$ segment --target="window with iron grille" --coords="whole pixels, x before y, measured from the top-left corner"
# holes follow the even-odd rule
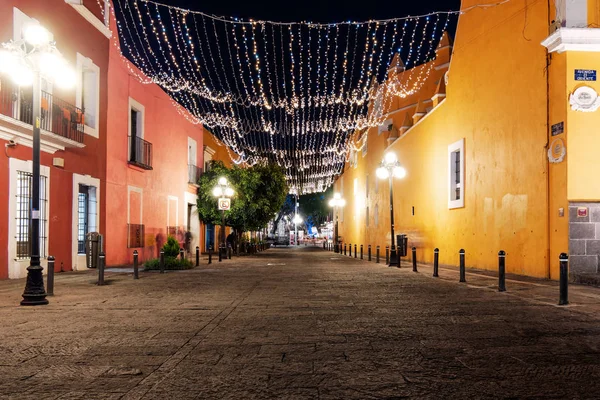
[[[85,244],[86,236],[88,233],[97,231],[96,222],[97,208],[96,191],[96,187],[79,184],[78,203],[78,254],[85,254]]]
[[[33,176],[30,172],[17,171],[16,219],[16,254],[18,259],[25,259],[30,258],[31,252],[31,212],[32,190]],[[39,229],[40,239],[39,243],[40,247],[40,258],[46,257],[47,223],[47,177],[41,175],[40,180],[40,214]]]
[[[128,224],[128,248],[140,248],[145,246],[144,242],[145,234],[145,226],[141,224]]]
[[[449,209],[464,207],[465,186],[464,182],[465,178],[465,166],[464,139],[461,139],[448,147],[448,157],[449,162],[448,169],[449,173],[448,177],[449,197]]]

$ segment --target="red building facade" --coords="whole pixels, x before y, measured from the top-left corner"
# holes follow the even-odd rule
[[[41,148],[41,254],[44,267],[49,254],[56,258],[55,271],[85,270],[84,242],[87,232],[98,232],[103,235],[107,266],[130,264],[133,250],[138,250],[141,260],[156,256],[168,232],[175,233],[183,243],[185,230],[191,232],[191,250],[202,241],[196,209],[196,180],[203,162],[203,127],[188,122],[165,92],[156,85],[143,85],[130,73],[136,69],[122,58],[111,36],[116,32],[114,19],[104,17],[111,4],[105,1],[51,0],[7,0],[0,3],[0,43],[20,39],[27,24],[39,24],[49,31],[58,49],[76,72],[78,84],[72,89],[62,90],[42,81]],[[0,74],[0,144],[5,152],[0,157],[0,273],[0,279],[25,277],[29,259],[29,206],[31,189],[32,151],[31,87],[17,87],[8,76]]]

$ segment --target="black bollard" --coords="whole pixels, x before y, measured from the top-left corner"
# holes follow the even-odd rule
[[[97,285],[100,285],[98,286],[104,285],[104,275],[105,259],[105,255],[104,251],[99,253],[98,266],[98,280]]]
[[[390,264],[389,263],[389,246],[386,246],[386,255],[385,253],[386,261],[386,265]],[[400,263],[399,264],[400,266]]]
[[[221,244],[219,246],[219,260],[217,261],[222,262],[222,258],[223,248]]]
[[[352,257],[352,245],[351,242],[348,246],[349,257]]]
[[[436,248],[434,250],[434,258],[433,273],[433,277],[439,277],[438,270],[439,272],[439,250],[440,249]]]
[[[501,250],[498,254],[499,260],[499,283],[498,288],[499,292],[504,292],[506,291],[505,280],[505,261],[506,255],[505,251]]]
[[[133,255],[133,267],[134,273],[133,278],[135,279],[139,279],[139,275],[138,256],[138,251],[136,250],[134,250]]]
[[[357,244],[354,244],[354,257],[356,260],[357,256]]]
[[[161,250],[160,253],[159,264],[160,274],[165,273],[165,263],[164,254],[164,250]]]
[[[466,250],[462,249],[459,251],[460,261],[460,277],[459,282],[466,282],[465,273],[465,251]]]
[[[55,259],[53,256],[49,256],[48,259],[48,264],[47,269],[48,267],[47,280],[47,288],[46,293],[49,297],[50,296],[54,295],[53,291],[54,287],[54,273]]]
[[[416,247],[412,247],[412,258],[413,272],[418,272],[417,266],[417,262]]]
[[[208,264],[212,264],[212,245],[209,246],[209,247]]]
[[[231,246],[228,246],[228,259],[232,259],[232,250]]]
[[[368,245],[368,261],[370,262],[372,261],[371,254],[371,245]]]
[[[363,246],[361,243],[360,248],[360,259],[363,260]]]
[[[180,248],[180,259],[183,261],[185,258],[184,249],[182,248]]]
[[[344,243],[344,255],[347,255],[347,245],[348,244]]]
[[[380,245],[376,246],[376,263],[380,263],[380,246],[378,246]]]
[[[196,246],[196,265],[198,268],[199,264],[200,256],[200,251],[199,246]]]
[[[560,296],[559,305],[569,305],[568,296],[568,254],[562,252],[559,257],[560,265]]]

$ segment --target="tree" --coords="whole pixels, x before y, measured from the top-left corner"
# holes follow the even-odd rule
[[[304,215],[304,220],[307,228],[307,232],[310,234],[313,226],[318,226],[324,223],[331,212],[331,210],[327,203],[332,196],[333,188],[330,188],[324,192],[311,194],[300,196],[299,200],[301,213]]]
[[[293,213],[295,209],[295,200],[294,196],[288,194],[286,197],[284,202],[281,208],[277,214],[274,220],[273,228],[271,233],[274,234],[276,233],[278,225],[281,219],[285,216],[289,215]]]
[[[213,161],[209,170],[199,180],[198,202],[197,202],[199,218],[206,223],[221,224],[221,214],[218,209],[217,200],[212,194],[213,188],[217,185],[218,179],[222,176],[226,177],[235,192],[231,202],[231,209],[225,212],[225,223],[234,229],[238,238],[246,231],[254,231],[264,228],[281,207],[285,199],[288,189],[282,168],[274,164],[257,164],[251,167],[243,168],[236,166],[230,169],[226,168],[221,161]]]

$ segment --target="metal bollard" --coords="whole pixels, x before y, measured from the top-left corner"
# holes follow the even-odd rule
[[[433,277],[439,277],[438,270],[439,272],[439,250],[440,249],[436,248],[434,250],[434,258],[433,273]]]
[[[360,248],[360,259],[363,260],[363,246],[361,243]]]
[[[46,294],[50,296],[54,295],[53,291],[54,287],[54,277],[55,259],[53,256],[49,256],[48,259],[48,264],[47,283],[47,287]]]
[[[164,250],[161,250],[160,253],[159,263],[160,273],[165,273],[165,265],[164,254]]]
[[[386,265],[389,264],[389,246],[386,246],[386,256],[385,254],[386,260]]]
[[[98,280],[97,285],[102,286],[100,285],[104,285],[104,275],[105,259],[105,255],[104,251],[99,253],[98,266]]]
[[[417,266],[417,262],[416,247],[412,247],[412,258],[413,272],[418,272]]]
[[[376,248],[376,263],[380,263],[380,247],[379,244]]]
[[[219,246],[219,262],[222,262],[222,258],[223,248],[221,244]]]
[[[200,251],[199,246],[196,246],[196,265],[198,268],[200,261],[199,261],[200,259]]]
[[[460,277],[459,282],[466,282],[465,273],[465,251],[466,250],[462,249],[459,251],[460,261]]]
[[[344,255],[347,255],[347,245],[348,244],[344,243]]]
[[[209,247],[208,264],[212,264],[212,245],[209,246]]]
[[[562,252],[559,257],[560,265],[560,296],[559,305],[569,305],[568,296],[568,254]]]
[[[133,267],[134,273],[133,278],[135,279],[139,279],[139,275],[138,256],[138,251],[136,250],[134,250],[133,255]]]
[[[348,246],[349,256],[352,257],[352,245],[351,242]]]
[[[371,254],[371,245],[368,245],[368,261],[370,262],[372,261]]]
[[[357,244],[354,244],[354,257],[356,260],[357,256]]]
[[[232,250],[231,246],[228,246],[228,259],[232,259]]]
[[[180,259],[183,261],[185,259],[184,250],[183,248],[180,248]]]
[[[503,292],[506,291],[505,280],[505,261],[506,255],[505,251],[501,250],[498,254],[499,260],[499,283],[498,288],[499,292]]]

